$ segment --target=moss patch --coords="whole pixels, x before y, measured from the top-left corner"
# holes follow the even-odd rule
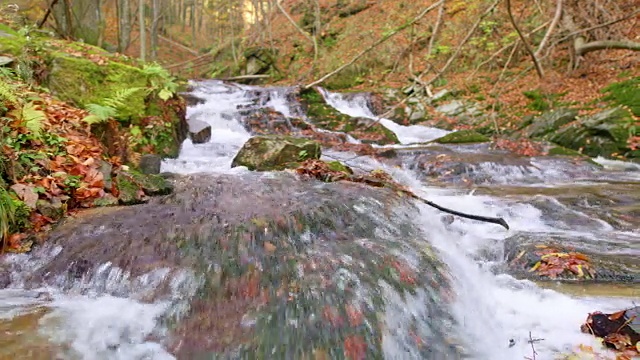
[[[611,101],[618,105],[622,105],[628,107],[635,116],[640,116],[640,77],[636,77],[631,79],[609,85],[603,90],[606,94],[603,98],[603,100]]]
[[[249,170],[266,171],[281,170],[295,168],[299,165],[299,162],[309,159],[318,159],[321,155],[321,151],[320,144],[314,141],[302,138],[297,138],[289,136],[272,135],[270,136],[255,136],[248,140],[243,146],[233,160],[232,167],[241,166],[246,166]]]
[[[91,103],[100,103],[103,99],[112,97],[114,93],[129,88],[146,88],[148,80],[141,69],[128,65],[115,62],[108,62],[101,66],[88,59],[74,57],[64,53],[52,53],[52,65],[48,79],[48,85],[52,92],[62,100],[71,101],[82,108]],[[138,119],[146,113],[145,99],[148,94],[144,91],[139,91],[128,97],[124,105],[119,111],[120,120]]]
[[[435,140],[434,141],[438,143],[445,144],[473,143],[478,143],[491,141],[488,137],[472,130],[461,130],[446,135],[442,137]]]
[[[365,143],[386,144],[395,144],[399,143],[396,135],[390,130],[378,123],[373,123],[373,120],[362,118],[355,118],[345,114],[341,113],[326,103],[320,93],[313,89],[308,89],[300,92],[300,98],[301,102],[306,109],[307,116],[311,122],[320,128],[333,131],[344,132]]]

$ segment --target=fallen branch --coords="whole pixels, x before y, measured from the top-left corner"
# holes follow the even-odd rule
[[[303,161],[296,171],[299,175],[315,178],[326,182],[347,181],[357,183],[362,183],[371,186],[381,188],[389,188],[394,191],[399,192],[432,207],[444,212],[457,216],[473,220],[497,224],[508,230],[509,226],[503,218],[489,217],[464,213],[444,207],[417,195],[406,187],[394,181],[390,175],[380,170],[375,170],[366,175],[355,175],[341,171],[331,170],[328,164],[323,161],[315,159]]]
[[[333,71],[325,75],[319,79],[309,84],[304,86],[303,89],[307,89],[320,84],[343,70],[354,63],[364,55],[400,32],[416,23],[425,16],[429,12],[442,4],[444,0],[440,0],[425,9],[418,15],[415,18],[393,30],[392,31],[375,42],[370,46],[359,53],[353,58],[348,62],[339,67]]]
[[[640,43],[628,41],[616,41],[610,40],[594,41],[585,43],[583,37],[577,37],[574,43],[574,47],[576,55],[581,56],[594,51],[614,49],[622,49],[636,51],[640,51]]]

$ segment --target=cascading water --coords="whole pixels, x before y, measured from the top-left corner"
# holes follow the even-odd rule
[[[521,197],[493,196],[484,193],[474,194],[465,189],[430,186],[405,164],[401,167],[386,166],[370,158],[326,150],[331,159],[342,159],[351,166],[369,170],[382,168],[419,195],[445,206],[467,212],[504,217],[512,228],[507,232],[498,226],[458,219],[449,224],[442,221],[442,213],[425,206],[420,207],[420,217],[414,220],[423,230],[426,244],[434,246],[450,271],[455,291],[455,300],[451,306],[464,347],[472,359],[511,360],[533,356],[529,336],[545,339],[535,343],[538,359],[553,359],[557,354],[570,352],[579,344],[596,345],[596,340],[579,332],[579,326],[590,311],[616,311],[631,304],[630,299],[620,297],[572,296],[542,288],[532,282],[501,274],[504,240],[515,233],[534,233],[543,238],[549,234],[611,239],[628,245],[629,253],[639,255],[640,233],[619,230],[589,215],[556,203],[555,210],[588,220],[589,226],[577,228],[565,217],[547,214],[535,202],[540,196]],[[194,274],[178,274],[161,269],[141,277],[132,277],[106,263],[100,275],[90,282],[77,281],[68,284],[61,278],[56,287],[21,291],[21,280],[14,271],[11,289],[0,290],[0,322],[43,312],[32,321],[39,340],[49,344],[43,358],[50,358],[62,352],[62,358],[95,359],[168,359],[173,357],[155,339],[162,338],[164,330],[157,319],[169,311],[175,312],[184,306],[199,284]],[[270,96],[260,101],[255,88],[216,81],[194,82],[193,94],[205,102],[188,108],[188,117],[206,122],[212,126],[212,140],[204,144],[193,144],[187,139],[178,158],[163,161],[162,170],[181,174],[204,172],[240,175],[248,171],[244,168],[229,168],[233,157],[250,136],[241,123],[242,111],[254,107],[269,107],[287,116],[302,116],[291,104],[282,89],[259,89]],[[558,167],[570,165],[540,160],[530,169],[496,165],[475,170],[492,173],[485,187],[501,190],[512,184],[546,187],[560,186],[572,182]],[[397,315],[405,312],[429,322],[420,293],[402,300],[389,293],[384,296],[399,303],[387,312],[385,320],[390,332],[409,333],[408,324],[403,323]],[[426,142],[448,133],[443,130],[419,126],[402,126],[381,118],[380,123],[396,133],[402,144]],[[330,105],[349,115],[375,119],[363,98],[348,98],[324,91],[324,95]],[[623,171],[624,179],[640,179],[638,168],[620,166],[609,161],[601,161],[614,170],[603,170],[591,177],[599,180],[617,176]],[[398,353],[403,340],[386,333],[382,341],[386,358],[408,359],[419,358],[415,353]],[[26,255],[9,256],[7,261],[13,268],[40,267],[57,254],[54,248],[42,258],[30,258]],[[162,277],[174,277],[171,294],[155,303],[144,303],[144,299]],[[23,344],[13,349],[24,354],[35,347]],[[11,358],[0,346],[0,359]],[[25,340],[14,334],[12,338],[19,342]],[[409,262],[412,254],[405,254]]]

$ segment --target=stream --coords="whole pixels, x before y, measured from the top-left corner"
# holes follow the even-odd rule
[[[574,163],[571,159],[545,157],[525,159],[490,149],[485,145],[424,145],[449,132],[417,125],[403,126],[382,118],[380,123],[395,133],[402,144],[392,146],[399,154],[394,161],[382,163],[369,157],[329,150],[323,151],[323,157],[329,160],[340,159],[352,167],[366,170],[383,169],[420,196],[452,209],[481,215],[503,217],[511,227],[508,231],[495,225],[457,218],[444,222],[445,215],[425,205],[418,205],[420,215],[411,219],[424,235],[425,246],[430,245],[447,268],[454,298],[447,306],[454,323],[452,332],[468,359],[491,360],[515,360],[533,356],[529,338],[543,339],[535,342],[536,360],[551,360],[572,352],[581,344],[598,348],[597,339],[580,332],[580,326],[591,311],[613,312],[631,306],[640,299],[640,279],[633,278],[625,283],[586,285],[520,280],[505,273],[505,247],[510,239],[519,236],[529,239],[566,239],[595,252],[617,257],[630,266],[640,266],[640,220],[624,213],[637,208],[640,197],[640,166],[611,160],[595,159],[600,165]],[[178,276],[157,269],[135,279],[119,272],[110,264],[103,264],[101,280],[67,288],[50,283],[37,288],[25,287],[25,275],[40,269],[57,256],[61,248],[53,246],[32,254],[9,255],[2,261],[12,269],[11,285],[0,292],[0,359],[174,359],[163,340],[167,329],[161,318],[186,305],[198,286],[195,275],[186,270]],[[305,117],[300,108],[288,96],[288,88],[261,88],[210,80],[193,83],[192,95],[205,101],[187,108],[187,117],[204,121],[212,126],[212,140],[204,144],[193,144],[186,139],[178,159],[165,159],[161,171],[182,174],[206,173],[242,177],[252,175],[245,167],[229,168],[233,157],[251,135],[242,124],[243,110],[269,107],[289,117]],[[386,323],[389,328],[381,340],[385,359],[454,358],[409,351],[400,337],[392,335],[407,330],[401,320],[403,314],[421,315],[424,311],[420,296],[409,297],[392,309],[393,295],[387,295]],[[327,103],[347,115],[375,119],[364,98],[322,91]],[[146,301],[146,296],[166,277],[171,277],[169,296],[157,301]],[[452,159],[439,170],[431,167],[441,153]],[[398,254],[411,262],[412,253]],[[428,175],[437,170],[445,175],[436,177]],[[439,321],[424,315],[422,322]]]

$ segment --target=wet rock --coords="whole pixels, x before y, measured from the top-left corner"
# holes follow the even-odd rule
[[[11,278],[10,273],[7,269],[1,268],[0,269],[0,289],[4,289],[8,287],[11,283]]]
[[[479,143],[491,141],[488,137],[472,130],[460,130],[448,134],[433,141],[439,143],[444,144],[471,143]]]
[[[198,120],[194,119],[189,119],[188,121],[189,133],[189,137],[194,144],[201,144],[210,141],[212,133],[211,125],[203,121]]]
[[[246,130],[252,134],[261,135],[290,135],[305,130],[311,130],[311,127],[300,118],[288,118],[283,114],[272,109],[266,108],[261,108],[247,115],[243,120],[243,124]]]
[[[43,215],[55,221],[61,219],[64,215],[66,207],[63,203],[59,197],[54,197],[50,200],[45,200],[41,199],[37,201],[36,206],[38,211]]]
[[[624,108],[618,107],[603,111],[599,113],[579,119],[567,126],[548,136],[549,140],[562,146],[571,149],[576,150],[593,157],[599,156],[610,157],[614,154],[630,156],[635,156],[627,142],[628,138],[634,134],[640,134],[640,130],[636,129],[636,133],[629,131],[629,124],[632,122],[630,112]]]
[[[113,167],[110,163],[103,160],[100,160],[100,166],[99,170],[102,175],[103,175],[104,189],[110,191],[112,187],[112,175]]]
[[[382,145],[399,143],[396,135],[387,128],[371,119],[354,117],[341,113],[326,103],[321,93],[314,89],[310,89],[300,92],[300,101],[305,111],[310,122],[321,129],[344,132],[365,143],[373,143]]]
[[[185,92],[187,93],[182,93],[180,94],[183,99],[184,99],[187,106],[193,106],[205,103],[207,101],[191,93]]]
[[[298,162],[308,159],[318,159],[321,154],[320,144],[311,140],[286,136],[271,135],[269,136],[255,136],[248,140],[243,146],[233,160],[231,167],[241,166],[245,166],[251,170],[264,171],[281,170],[296,167]]]
[[[547,112],[531,120],[531,124],[525,130],[528,137],[533,138],[542,137],[546,135],[559,130],[563,126],[575,120],[578,114],[578,110],[562,108]]]
[[[506,271],[514,277],[537,280],[619,282],[640,283],[640,264],[638,264],[636,255],[622,243],[613,239],[601,239],[595,240],[578,236],[574,237],[545,235],[545,239],[539,239],[536,234],[519,234],[505,240]],[[605,240],[609,242],[607,250],[595,250],[603,248]]]
[[[102,197],[95,200],[94,199],[93,205],[97,207],[101,207],[114,206],[119,204],[119,199],[113,195],[108,193]]]
[[[142,203],[148,201],[147,196],[167,195],[172,192],[173,188],[172,184],[162,177],[158,175],[144,174],[131,170],[120,170],[117,174],[115,180],[118,191],[118,199],[121,205],[130,205]]]
[[[162,160],[161,156],[154,154],[145,154],[140,158],[139,167],[141,174],[160,174]]]
[[[213,175],[193,175],[174,179],[176,191],[169,196],[154,198],[147,204],[105,209],[73,219],[54,229],[45,243],[50,247],[62,245],[60,253],[49,263],[36,270],[27,280],[32,287],[46,282],[64,289],[77,285],[77,276],[83,276],[83,284],[94,284],[97,294],[138,291],[133,280],[154,270],[170,269],[156,289],[144,298],[150,301],[168,298],[177,279],[173,274],[181,268],[197,274],[189,283],[196,286],[194,293],[181,292],[180,299],[185,302],[184,310],[165,319],[173,324],[167,338],[169,349],[179,358],[230,357],[255,358],[268,349],[291,359],[321,352],[341,355],[356,345],[369,358],[383,358],[382,341],[420,358],[460,358],[451,325],[455,323],[447,305],[452,295],[446,269],[413,221],[419,210],[407,199],[388,189],[375,189],[361,184],[302,181],[287,173],[276,173],[268,177],[254,172],[241,176]],[[98,271],[108,261],[112,272]],[[422,342],[405,342],[412,336],[418,336]]]

